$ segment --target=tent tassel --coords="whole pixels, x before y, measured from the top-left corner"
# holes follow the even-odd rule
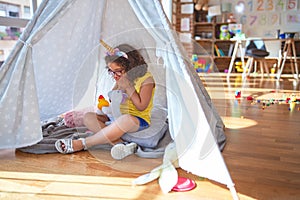
[[[18,40],[22,43],[27,47],[32,47],[32,44],[22,40],[19,38]]]

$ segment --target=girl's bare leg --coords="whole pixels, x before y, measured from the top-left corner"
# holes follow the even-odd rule
[[[96,133],[106,126],[105,123],[108,119],[107,116],[103,115],[98,115],[94,112],[89,112],[85,114],[83,120],[85,126],[91,131],[95,133]]]
[[[134,132],[138,130],[139,128],[139,122],[137,118],[128,114],[126,114],[121,116],[112,123],[112,124],[101,129],[93,135],[89,137],[86,138],[86,143],[87,147],[91,147],[100,144],[104,144],[109,143],[113,144],[113,142],[119,140],[121,136],[125,133],[130,132]],[[73,140],[73,148],[75,151],[83,149],[82,141],[78,140]]]

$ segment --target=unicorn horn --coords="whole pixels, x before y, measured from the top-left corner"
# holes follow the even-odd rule
[[[102,45],[102,46],[106,48],[109,53],[113,54],[114,52],[114,48],[113,48],[107,44],[101,39],[100,42]]]

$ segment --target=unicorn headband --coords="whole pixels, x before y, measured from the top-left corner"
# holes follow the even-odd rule
[[[127,59],[128,59],[128,55],[125,52],[121,51],[117,48],[113,48],[107,44],[101,39],[100,42],[105,49],[107,50],[106,55],[110,56],[114,56],[123,57]]]

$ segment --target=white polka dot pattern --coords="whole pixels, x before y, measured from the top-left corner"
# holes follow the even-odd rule
[[[126,43],[140,49],[154,48],[155,43],[153,39],[140,23],[127,0],[114,0],[105,1],[85,0],[68,0],[64,1],[56,0],[49,0],[48,5],[43,11],[32,28],[26,31],[30,37],[17,45],[15,52],[19,59],[14,58],[9,66],[3,66],[0,72],[0,142],[0,148],[14,148],[34,144],[42,139],[40,121],[59,115],[74,108],[82,99],[88,89],[90,79],[95,72],[99,73],[98,78],[99,82],[93,89],[97,89],[96,94],[101,93],[105,95],[112,86],[111,78],[106,74],[103,59],[105,55],[104,50],[99,44],[100,37],[113,46]],[[144,56],[150,64],[151,59],[148,51]],[[153,60],[155,62],[155,52],[152,52]],[[97,68],[100,62],[100,69]],[[89,98],[93,98],[90,94]]]

